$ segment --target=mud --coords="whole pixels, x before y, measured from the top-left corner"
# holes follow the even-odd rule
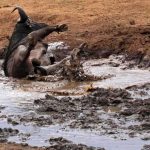
[[[127,60],[134,60],[135,63],[141,67],[149,67],[149,56],[150,58],[149,51],[149,37],[150,33],[149,29],[149,25],[145,26],[130,26],[126,27],[122,25],[121,26],[109,27],[111,28],[106,30],[106,32],[104,28],[102,32],[102,37],[97,42],[91,45],[91,46],[89,49],[90,56],[97,57],[95,58],[104,57],[106,58],[113,54],[125,54]]]
[[[150,145],[146,145],[141,149],[144,150],[149,150],[150,149]]]
[[[91,129],[95,129],[102,132],[100,134],[110,134],[115,136],[115,134],[119,134],[118,128],[131,131],[127,133],[130,137],[130,132],[134,132],[142,134],[148,134],[149,130],[149,114],[150,116],[149,109],[149,99],[142,100],[140,99],[136,100],[132,98],[130,93],[125,90],[119,89],[108,89],[99,88],[95,89],[94,88],[92,93],[87,95],[88,96],[83,96],[79,98],[73,98],[69,97],[59,98],[48,96],[44,99],[35,100],[34,105],[38,106],[37,111],[40,112],[47,112],[51,114],[51,118],[53,123],[57,122],[58,123],[62,123],[69,122],[68,126],[72,128]],[[132,121],[138,123],[134,125],[130,124]],[[108,108],[114,108],[114,112],[111,112],[111,109]],[[122,125],[127,126],[122,128]],[[110,112],[110,113],[105,112],[107,111]],[[131,117],[134,116],[134,119]]]
[[[1,72],[0,97],[1,106],[0,107],[0,126],[2,131],[6,130],[11,132],[2,132],[2,142],[9,142],[22,143],[26,148],[35,147],[34,149],[75,149],[104,149],[109,150],[120,149],[124,150],[129,149],[137,150],[146,149],[150,139],[150,111],[149,113],[150,107],[150,73],[148,69],[140,68],[132,61],[127,61],[124,55],[112,55],[108,58],[87,60],[83,61],[83,68],[85,74],[101,78],[101,80],[95,80],[78,82],[74,81],[68,81],[58,77],[49,76],[37,81],[24,79],[20,80],[8,78],[4,77],[3,72]],[[3,94],[3,90],[5,90],[5,95]]]
[[[61,137],[57,138],[51,138],[50,137],[49,142],[53,145],[55,146],[50,146],[53,148],[59,150],[78,150],[82,149],[89,150],[106,150],[104,148],[100,148],[88,147],[86,145],[80,144],[76,145],[78,144],[73,144],[72,142],[65,139]]]
[[[14,136],[18,134],[19,132],[16,128],[16,130],[9,128],[5,128],[1,129],[0,127],[0,142],[3,143],[1,142],[6,142],[7,140],[10,136]]]

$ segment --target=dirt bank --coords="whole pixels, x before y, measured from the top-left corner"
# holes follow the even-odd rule
[[[146,65],[149,65],[149,57],[150,53],[149,46],[150,26],[147,26],[150,22],[149,0],[142,1],[138,0],[133,1],[127,0],[122,1],[116,0],[101,0],[83,1],[85,0],[79,1],[80,0],[74,1],[73,0],[67,1],[59,0],[53,1],[49,1],[45,0],[41,2],[37,2],[33,0],[27,3],[23,0],[18,1],[12,0],[11,2],[6,0],[0,2],[0,11],[2,15],[0,17],[0,24],[1,28],[0,31],[1,38],[0,42],[1,47],[8,44],[7,36],[11,35],[14,26],[17,19],[17,13],[9,15],[14,5],[18,4],[24,7],[33,20],[41,22],[45,22],[49,24],[55,24],[66,23],[69,27],[69,31],[60,35],[54,34],[47,39],[47,41],[54,41],[63,40],[69,45],[71,50],[78,45],[83,42],[89,43],[89,50],[91,51],[91,55],[96,56],[101,56],[106,57],[113,53],[120,53],[124,52],[129,54],[128,59],[136,59],[137,63],[139,63],[143,60]],[[145,57],[143,56],[148,55]]]

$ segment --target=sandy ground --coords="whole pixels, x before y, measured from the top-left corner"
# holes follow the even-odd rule
[[[78,43],[85,41],[92,44],[98,41],[106,30],[107,33],[118,26],[131,26],[131,24],[140,25],[147,25],[150,21],[150,4],[149,0],[132,0],[134,1],[126,0],[92,0],[88,1],[84,0],[42,0],[44,1],[31,0],[27,2],[23,0],[15,1],[17,0],[8,1],[10,0],[2,0],[0,3],[0,15],[1,13],[0,20],[0,45],[3,46],[7,43],[6,36],[10,35],[16,22],[18,16],[17,13],[12,14],[10,13],[15,5],[21,5],[28,13],[31,18],[36,21],[41,22],[45,22],[51,25],[64,23],[68,24],[69,28],[69,32],[59,35],[55,34],[49,37],[49,41],[53,40],[57,40],[59,39],[64,40],[70,43],[74,46]]]

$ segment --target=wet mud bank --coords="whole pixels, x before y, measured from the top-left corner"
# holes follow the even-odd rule
[[[150,67],[150,48],[149,50],[150,44],[150,25],[148,24],[143,25],[135,24],[131,24],[130,21],[128,25],[127,25],[111,22],[112,21],[108,22],[104,21],[101,27],[99,22],[99,27],[97,26],[90,31],[92,27],[89,27],[89,31],[84,31],[85,29],[84,30],[77,33],[74,37],[70,34],[71,37],[67,39],[66,37],[62,38],[64,36],[66,36],[66,34],[62,35],[61,39],[60,40],[64,39],[64,42],[62,41],[51,43],[49,45],[49,50],[55,50],[55,52],[56,60],[59,61],[67,56],[72,49],[78,45],[82,44],[81,43],[86,41],[89,45],[89,46],[86,53],[85,54],[85,58],[87,59],[92,58],[108,58],[109,56],[114,54],[119,55],[124,55],[126,60],[134,60],[134,63],[141,68],[142,67],[146,68]],[[4,58],[5,54],[6,47],[2,48],[1,46],[0,51],[0,58]],[[58,39],[55,39],[56,42],[60,38],[58,35]]]
[[[85,149],[89,150],[98,149],[104,149],[109,150],[120,149],[124,150],[128,149],[139,150],[145,149],[149,146],[150,134],[150,73],[149,68],[139,68],[135,63],[135,61],[127,61],[124,55],[112,55],[108,58],[83,60],[83,69],[87,75],[98,77],[101,80],[92,80],[79,82],[75,81],[70,81],[59,78],[44,77],[42,81],[34,81],[25,79],[19,80],[4,77],[3,72],[1,72],[0,77],[1,81],[0,86],[0,136],[1,142],[8,143],[22,143],[23,145],[22,149],[31,148],[27,146],[29,145],[36,149],[69,149]]]
[[[100,57],[104,58],[108,58],[110,55],[115,54],[124,54],[126,58],[126,60],[134,60],[135,63],[140,67],[149,67],[150,63],[150,49],[149,51],[150,43],[150,26],[148,25],[135,25],[137,24],[125,26],[121,24],[119,24],[117,25],[107,26],[97,31],[97,32],[100,34],[96,36],[97,40],[94,41],[89,48],[89,53],[92,58],[100,58]]]

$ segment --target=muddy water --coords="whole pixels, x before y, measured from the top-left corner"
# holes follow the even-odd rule
[[[134,85],[140,85],[145,83],[149,83],[150,81],[150,71],[148,70],[143,70],[135,68],[133,69],[122,69],[126,66],[122,65],[118,66],[119,67],[114,67],[110,65],[106,64],[110,62],[110,60],[108,59],[102,59],[100,60],[95,60],[87,61],[84,65],[84,69],[85,69],[87,74],[91,74],[97,76],[101,76],[112,75],[112,77],[102,81],[94,82],[93,85],[95,87],[112,88],[125,88]],[[114,63],[116,63],[115,60]]]
[[[79,144],[81,143],[86,145],[89,146],[99,147],[103,147],[107,150],[124,150],[128,149],[137,150],[141,150],[141,149],[144,144],[148,144],[148,142],[143,141],[138,138],[132,138],[125,140],[119,140],[111,138],[107,136],[101,136],[97,134],[95,134],[89,131],[79,130],[75,129],[75,130],[67,128],[65,128],[64,130],[63,125],[57,125],[49,127],[40,127],[29,125],[25,126],[23,125],[19,125],[14,127],[11,125],[9,125],[5,122],[7,121],[0,121],[1,128],[2,127],[11,127],[15,129],[19,129],[20,132],[27,134],[28,133],[32,135],[23,142],[22,140],[22,143],[27,143],[32,146],[49,146],[49,144],[48,139],[51,137],[55,137],[55,138],[64,136],[63,137],[74,142],[74,143]],[[8,138],[8,141],[19,143],[21,142],[21,138],[17,136],[16,136]]]
[[[86,73],[91,75],[100,76],[112,75],[112,77],[101,81],[80,82],[78,83],[74,82],[70,82],[63,80],[62,81],[47,83],[49,82],[39,82],[23,80],[19,80],[9,79],[5,77],[1,71],[0,78],[0,105],[7,107],[1,111],[1,115],[5,115],[7,116],[11,115],[26,114],[34,111],[32,104],[35,99],[40,98],[44,98],[46,93],[60,92],[68,92],[68,94],[75,96],[86,94],[86,90],[88,86],[108,88],[125,88],[129,86],[136,85],[141,85],[145,83],[150,83],[150,71],[135,68],[131,69],[123,69],[127,64],[122,64],[116,67],[111,65],[110,62],[120,63],[118,59],[112,58],[111,59],[91,60],[84,63],[84,69]],[[58,137],[62,136],[67,139],[72,141],[75,143],[80,143],[85,144],[89,146],[99,147],[103,147],[107,150],[121,149],[122,150],[130,149],[135,150],[140,150],[144,144],[148,144],[148,141],[144,141],[139,138],[128,138],[125,140],[115,139],[105,135],[105,136],[100,134],[96,131],[92,131],[75,129],[71,129],[62,124],[63,125],[55,125],[39,127],[31,123],[21,124],[14,126],[7,123],[7,118],[2,118],[4,119],[0,119],[0,127],[3,128],[9,127],[17,129],[24,134],[31,134],[24,142],[20,136],[9,137],[8,141],[20,143],[26,142],[30,145],[35,146],[48,146],[49,144],[48,139],[51,137]],[[120,108],[112,107],[103,108],[105,112],[116,112],[120,111]],[[149,93],[146,97],[150,98]],[[136,96],[136,92],[132,94]]]

